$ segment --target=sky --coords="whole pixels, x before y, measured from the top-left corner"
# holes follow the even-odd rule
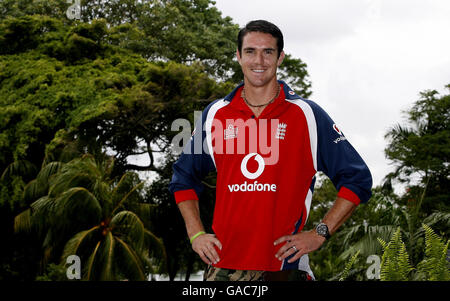
[[[385,175],[394,169],[386,159],[384,153],[387,143],[384,137],[388,130],[397,123],[406,124],[404,111],[409,109],[420,97],[419,93],[428,90],[436,90],[443,94],[447,93],[445,86],[450,83],[450,0],[277,0],[215,0],[216,6],[222,13],[223,17],[228,16],[242,28],[250,20],[265,19],[275,24],[284,32],[285,52],[305,62],[312,82],[312,94],[309,98],[317,103],[328,113],[362,157],[371,170],[375,186],[380,185]],[[396,193],[403,193],[403,187],[397,186]]]

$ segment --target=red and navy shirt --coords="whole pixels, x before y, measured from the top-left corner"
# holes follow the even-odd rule
[[[197,200],[203,188],[201,181],[210,171],[217,170],[216,197],[212,228],[223,247],[218,253],[221,259],[215,266],[229,269],[274,271],[286,269],[300,269],[309,271],[307,256],[293,263],[287,263],[288,258],[282,262],[274,257],[281,245],[273,246],[274,241],[280,237],[301,231],[309,215],[316,173],[320,171],[326,174],[336,187],[339,196],[357,204],[367,202],[371,196],[372,178],[368,167],[327,113],[315,103],[297,96],[283,81],[279,81],[281,88],[279,96],[256,117],[241,97],[242,83],[223,99],[215,100],[204,110],[191,139],[178,160],[173,166],[173,177],[168,189],[174,194],[177,203],[187,200]]]

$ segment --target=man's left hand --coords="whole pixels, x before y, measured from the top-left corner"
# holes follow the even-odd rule
[[[326,239],[315,232],[315,230],[310,230],[312,231],[302,232],[297,234],[284,236],[278,239],[273,244],[276,245],[286,242],[278,251],[275,256],[275,257],[281,261],[293,254],[296,253],[287,263],[291,263],[295,261],[305,254],[307,254],[318,249],[324,243]]]

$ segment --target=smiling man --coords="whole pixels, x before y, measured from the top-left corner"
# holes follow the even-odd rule
[[[208,266],[205,272],[205,280],[288,280],[294,274],[297,279],[315,279],[309,265],[308,253],[318,249],[340,226],[351,214],[358,204],[367,202],[371,195],[372,178],[367,166],[329,116],[315,103],[297,96],[287,84],[277,80],[277,69],[284,57],[282,32],[273,24],[263,20],[251,21],[239,32],[238,39],[237,58],[244,75],[244,82],[224,98],[214,101],[204,110],[191,141],[173,167],[173,177],[169,187],[174,196],[184,220],[193,249]],[[311,231],[302,231],[309,215],[316,174],[321,170],[332,180],[338,191],[337,199],[322,221]],[[216,197],[212,229],[214,233],[206,233],[200,218],[198,196],[203,191],[202,179],[212,170],[217,170]],[[196,140],[206,147],[196,154]]]

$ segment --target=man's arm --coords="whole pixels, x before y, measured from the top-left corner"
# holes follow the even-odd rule
[[[334,234],[341,225],[351,216],[355,209],[356,209],[357,205],[343,198],[338,197],[333,205],[323,219],[322,222],[326,224],[328,227],[330,235]]]
[[[196,237],[192,242],[192,246],[193,250],[197,253],[206,264],[210,264],[217,263],[220,259],[214,246],[216,246],[220,249],[222,249],[222,246],[219,240],[215,236],[214,234],[203,234]],[[188,236],[191,238],[198,233],[205,230],[204,229],[200,216],[199,204],[198,200],[187,200],[182,202],[178,203],[178,207],[184,219]]]
[[[318,235],[315,230],[305,232],[301,232],[293,235],[287,235],[278,239],[273,243],[276,245],[286,242],[279,250],[275,256],[281,261],[292,254],[297,252],[288,262],[290,263],[295,261],[305,254],[307,254],[318,249],[326,240],[323,236]],[[330,235],[336,232],[339,227],[348,219],[356,208],[356,204],[340,197],[338,197],[333,205],[323,219],[322,222],[328,226]]]

